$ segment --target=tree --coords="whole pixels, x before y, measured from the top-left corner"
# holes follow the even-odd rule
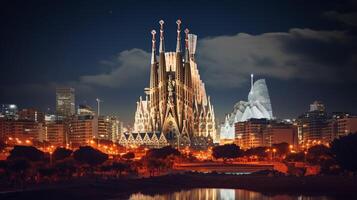
[[[341,168],[351,171],[356,172],[357,170],[357,161],[356,157],[357,153],[357,133],[353,133],[355,134],[350,134],[346,136],[344,136],[334,140],[331,144],[331,151],[337,162]]]
[[[288,154],[289,152],[289,144],[285,142],[283,142],[281,143],[274,144],[272,145],[276,150],[276,154],[279,156],[283,156]]]
[[[266,153],[267,148],[265,147],[254,147],[256,148],[251,148],[245,151],[244,154],[244,155],[249,156],[267,157],[267,151]]]
[[[165,166],[166,165],[164,160],[163,159],[147,158],[149,159],[145,160],[145,164],[147,169],[148,169],[150,176],[151,176],[155,175],[155,171],[157,171],[157,173],[159,173],[161,168],[164,168]]]
[[[75,164],[73,159],[69,158],[63,160],[57,161],[54,167],[56,170],[58,176],[60,177],[67,178],[71,178],[76,170]]]
[[[330,150],[327,146],[323,145],[316,145],[311,147],[310,147],[307,152],[306,159],[309,163],[317,165],[317,164],[321,164],[321,162],[325,160],[332,159],[331,155]]]
[[[15,186],[18,182],[24,186],[24,181],[26,177],[26,173],[29,168],[31,167],[30,163],[27,159],[21,158],[17,159],[12,159],[8,161],[7,168],[8,172],[11,174],[15,181]]]
[[[217,146],[212,149],[212,156],[217,159],[222,158],[225,162],[227,159],[231,159],[239,157],[242,155],[242,150],[241,152],[240,147],[234,144],[224,144],[226,145]]]
[[[123,171],[129,170],[130,167],[129,164],[122,162],[114,162],[112,165],[112,169],[116,171],[119,176],[121,176]]]
[[[53,153],[52,158],[57,161],[60,160],[64,160],[66,158],[70,157],[73,152],[72,150],[64,148],[58,147],[58,149],[57,147]]]
[[[303,152],[299,152],[297,153],[291,153],[286,156],[285,161],[292,162],[304,162],[305,160],[305,153]]]
[[[8,164],[6,160],[0,160],[0,169],[5,170],[7,169]]]
[[[176,149],[170,146],[166,146],[158,149],[151,149],[147,152],[146,157],[161,159],[164,159],[171,155],[176,156],[178,156],[182,154]]]
[[[83,146],[85,147],[80,147],[78,150],[74,151],[73,155],[75,160],[81,163],[84,163],[89,165],[92,167],[99,165],[106,161],[108,159],[108,155],[104,153],[89,146]]]
[[[10,152],[10,154],[7,159],[11,160],[18,159],[26,159],[30,161],[40,161],[44,160],[45,156],[44,152],[41,151],[34,147],[30,146],[14,146],[14,147]]]
[[[38,169],[38,174],[39,172],[40,176],[50,178],[56,174],[56,172],[55,168],[49,167],[46,167]]]
[[[135,158],[135,154],[133,152],[129,152],[123,155],[122,156],[123,159],[127,160],[131,160]]]
[[[17,160],[13,160],[9,161],[8,166],[8,170],[9,168],[12,172],[19,173],[24,173],[29,167],[30,169],[30,162],[29,164],[28,160],[24,159],[15,159]]]

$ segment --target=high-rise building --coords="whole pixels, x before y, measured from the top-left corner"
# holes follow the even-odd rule
[[[337,137],[339,137],[347,135],[351,133],[357,133],[357,116],[352,116],[348,115],[342,118],[338,118],[337,121]]]
[[[243,149],[246,149],[260,146],[264,146],[264,132],[269,122],[267,119],[255,119],[253,118],[243,122],[239,122],[235,123],[235,143]]]
[[[119,140],[120,136],[121,126],[121,124],[117,117],[111,116],[99,116],[98,121],[98,138],[115,142]]]
[[[8,137],[16,138],[23,142],[27,140],[34,141],[42,141],[46,139],[45,136],[45,128],[43,124],[38,122],[25,120],[6,120],[1,122],[3,123],[3,127],[1,131],[5,131],[4,132],[0,134],[1,135]],[[21,142],[18,143],[21,144]]]
[[[310,105],[310,112],[317,111],[321,112],[325,112],[325,108],[324,104],[320,101],[315,101],[311,104]]]
[[[274,144],[283,143],[287,143],[290,145],[296,146],[298,145],[297,136],[297,127],[291,123],[287,123],[271,121],[266,127],[264,130],[264,135],[263,133],[264,139],[264,146],[271,146]]]
[[[73,116],[70,121],[69,124],[68,140],[68,144],[72,147],[76,147],[86,145],[88,144],[90,140],[92,140],[95,135],[94,134],[96,131],[96,121],[94,117],[94,116],[87,115],[85,116]]]
[[[317,101],[314,102],[314,103],[310,105],[310,111],[305,113],[298,118],[298,135],[299,143],[304,145],[305,143],[306,145],[317,142],[320,143],[324,142],[328,142],[329,141],[324,141],[324,138],[329,138],[327,137],[326,136],[326,129],[329,125],[329,120],[330,118],[325,111],[325,107],[321,102]]]
[[[26,108],[19,111],[18,112],[18,116],[19,120],[25,120],[39,122],[43,123],[45,121],[45,117],[44,113],[37,110],[38,109],[30,108]]]
[[[94,116],[95,114],[95,113],[92,108],[88,105],[81,104],[78,106],[77,113],[79,115],[90,115]]]
[[[188,29],[185,30],[185,51],[183,52],[181,48],[181,21],[177,19],[177,43],[175,52],[165,52],[164,37],[164,21],[160,20],[160,27],[159,59],[157,61],[156,48],[155,30],[152,31],[152,50],[150,80],[150,85],[145,91],[147,96],[144,101],[141,97],[137,104],[137,109],[135,115],[134,132],[139,133],[150,133],[159,132],[165,135],[171,145],[190,145],[193,137],[197,137],[216,138],[216,130],[214,110],[210,102],[210,98],[206,96],[205,87],[203,82],[200,77],[195,57],[195,52],[197,39],[196,35],[190,34]]]
[[[75,114],[75,92],[74,88],[73,88],[59,87],[61,88],[56,88],[56,114],[61,117],[67,117],[71,116]]]
[[[63,122],[65,121],[49,121],[51,122],[46,122],[46,132],[47,140],[51,145],[58,146],[65,146],[66,144],[66,138],[67,128],[66,123]]]
[[[13,119],[17,119],[17,115],[18,109],[17,105],[13,104],[1,104],[0,107],[0,118]]]
[[[18,112],[17,106],[13,104],[7,104],[2,106],[1,112],[4,114],[0,118],[0,136],[5,137],[18,138],[18,144],[22,144],[22,142],[27,141],[41,141],[46,140],[45,130],[44,123],[44,114],[32,108],[28,109],[23,109]]]

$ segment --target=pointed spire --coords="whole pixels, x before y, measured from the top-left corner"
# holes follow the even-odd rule
[[[152,37],[152,49],[151,66],[150,83],[150,88],[153,88],[157,86],[158,82],[157,66],[156,49],[156,31],[154,30],[151,31]],[[152,98],[156,98],[153,96],[149,97]]]
[[[185,31],[185,63],[188,63],[189,61],[189,54],[188,43],[188,39],[189,29],[186,28]]]
[[[151,64],[157,63],[156,62],[156,38],[155,40],[156,31],[154,30],[151,31],[152,37],[152,51]]]
[[[254,76],[254,74],[251,74],[251,92],[253,92]]]
[[[180,25],[181,25],[181,21],[179,18],[176,22],[177,26],[177,39],[176,52],[181,52],[181,38],[180,34],[181,30]]]
[[[186,33],[185,42],[185,63],[184,68],[185,72],[184,77],[184,82],[187,87],[191,88],[192,86],[191,68],[190,66],[189,57],[188,40],[188,36],[189,30],[187,29],[185,29],[185,35]]]
[[[163,29],[164,21],[162,20],[159,21],[160,27],[160,44],[159,51],[160,53],[165,52],[164,43],[164,37],[163,33],[164,31]]]

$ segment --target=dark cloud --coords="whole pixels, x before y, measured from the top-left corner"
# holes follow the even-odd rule
[[[353,72],[357,71],[354,67],[356,63],[356,53],[357,48],[354,44],[356,38],[343,31],[320,31],[309,29],[301,29],[296,28],[288,30],[290,32],[278,32],[266,33],[258,35],[252,35],[241,33],[231,36],[222,36],[205,38],[198,41],[198,61],[203,71],[203,76],[209,86],[220,88],[239,87],[248,80],[250,73],[254,73],[262,76],[275,78],[283,80],[296,79],[327,81],[336,81],[339,75],[344,75],[348,79],[354,79]]]
[[[150,67],[150,63],[149,61],[150,57],[150,53],[140,49],[136,49],[127,50],[120,52],[117,57],[113,60],[107,61],[102,61],[101,64],[108,64],[112,66],[112,70],[110,72],[93,75],[85,75],[80,77],[80,83],[84,84],[116,88],[130,87],[131,88],[136,85],[143,85],[148,82],[148,76]]]
[[[342,13],[335,11],[328,11],[324,13],[324,16],[330,19],[338,21],[350,26],[357,26],[357,12]]]

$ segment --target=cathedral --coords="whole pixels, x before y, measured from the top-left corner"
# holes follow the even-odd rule
[[[193,34],[189,34],[189,30],[185,28],[184,35],[184,52],[181,47],[181,21],[177,20],[177,27],[176,52],[166,52],[164,40],[164,21],[160,20],[159,45],[159,51],[157,56],[156,43],[156,31],[152,29],[152,51],[150,71],[150,83],[148,88],[145,88],[145,98],[140,97],[137,103],[133,133],[159,133],[158,137],[165,137],[167,143],[173,145],[180,145],[185,146],[198,145],[204,141],[217,141],[214,109],[210,101],[210,97],[206,95],[205,86],[200,77],[195,57],[197,36]]]

